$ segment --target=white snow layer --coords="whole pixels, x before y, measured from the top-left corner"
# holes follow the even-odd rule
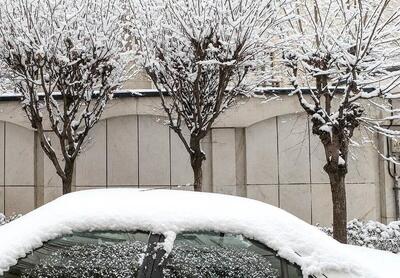
[[[359,277],[393,277],[400,267],[400,256],[387,252],[360,247],[342,245],[314,227],[278,208],[256,201],[244,198],[208,193],[168,190],[104,189],[77,192],[63,196],[41,207],[10,223],[0,227],[0,275],[12,265],[17,264],[17,259],[24,256],[29,252],[41,246],[44,242],[76,231],[115,230],[123,231],[144,230],[168,235],[185,231],[210,231],[242,234],[249,238],[255,239],[276,250],[279,255],[301,266],[304,275],[341,271]]]

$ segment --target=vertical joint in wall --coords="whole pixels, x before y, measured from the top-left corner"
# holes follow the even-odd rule
[[[214,192],[213,177],[213,167],[212,165],[213,155],[212,128],[203,140],[202,139],[201,145],[202,149],[205,153],[206,155],[206,159],[203,163],[202,167],[203,173],[203,191],[206,192]]]
[[[247,197],[247,184],[246,161],[246,143],[245,128],[235,128],[235,146],[236,180],[236,195],[243,197]]]
[[[44,203],[44,154],[41,147],[39,135],[35,130],[34,135],[34,188],[35,208],[42,206]]]

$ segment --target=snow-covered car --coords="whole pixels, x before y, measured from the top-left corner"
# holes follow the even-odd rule
[[[195,277],[288,278],[311,277],[325,278],[354,277],[360,278],[389,277],[399,277],[400,256],[387,252],[340,244],[314,227],[278,208],[250,199],[218,194],[168,190],[105,189],[83,191],[65,195],[7,224],[0,227],[0,277],[107,277],[186,278]]]

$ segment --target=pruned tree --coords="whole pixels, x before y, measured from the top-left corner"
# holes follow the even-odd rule
[[[234,103],[239,94],[245,95],[265,80],[270,65],[267,58],[276,44],[272,39],[275,28],[282,19],[277,12],[277,7],[285,1],[267,0],[226,0],[222,1],[206,0],[154,0],[131,0],[135,20],[133,31],[137,44],[137,61],[152,80],[159,93],[162,106],[167,116],[167,124],[178,136],[183,143],[189,155],[194,178],[194,190],[202,191],[202,163],[207,158],[201,147],[201,141],[205,137],[220,114]],[[183,133],[182,126],[186,126],[190,134],[188,139]]]
[[[32,126],[37,132],[44,153],[49,157],[62,181],[64,194],[70,192],[75,162],[88,133],[99,120],[107,102],[122,79],[128,60],[124,21],[125,12],[122,5],[116,0],[1,0],[0,19],[0,60],[2,76],[7,76],[12,85],[7,88],[22,97],[22,106]],[[62,157],[58,156],[52,143],[45,131],[49,127],[61,149]]]
[[[361,126],[374,134],[378,133],[387,136],[398,136],[399,132],[393,131],[384,126],[390,118],[399,117],[399,111],[392,108],[386,100],[399,97],[391,92],[400,82],[400,12],[391,0],[376,1],[372,0],[328,0],[324,1],[302,0],[297,3],[298,17],[290,21],[287,27],[292,40],[287,46],[283,53],[285,64],[289,71],[290,80],[293,85],[293,95],[297,95],[300,105],[311,118],[313,134],[318,136],[324,148],[326,161],[324,168],[329,177],[331,187],[333,204],[333,237],[341,242],[347,242],[346,221],[347,217],[345,179],[348,172],[349,150],[355,130]],[[310,94],[304,93],[304,86]]]

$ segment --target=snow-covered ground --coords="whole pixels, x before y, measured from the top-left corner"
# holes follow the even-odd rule
[[[78,192],[66,195],[6,225],[0,226],[0,273],[5,271],[27,253],[39,247],[46,241],[77,231],[108,230],[118,230],[122,231],[143,230],[165,234],[172,245],[175,234],[184,231],[211,231],[240,234],[259,241],[276,250],[280,256],[300,265],[304,275],[332,272],[344,272],[346,276],[355,275],[359,277],[392,277],[400,264],[400,256],[391,253],[361,247],[342,245],[311,225],[280,209],[255,200],[217,194],[164,190],[105,189]]]

